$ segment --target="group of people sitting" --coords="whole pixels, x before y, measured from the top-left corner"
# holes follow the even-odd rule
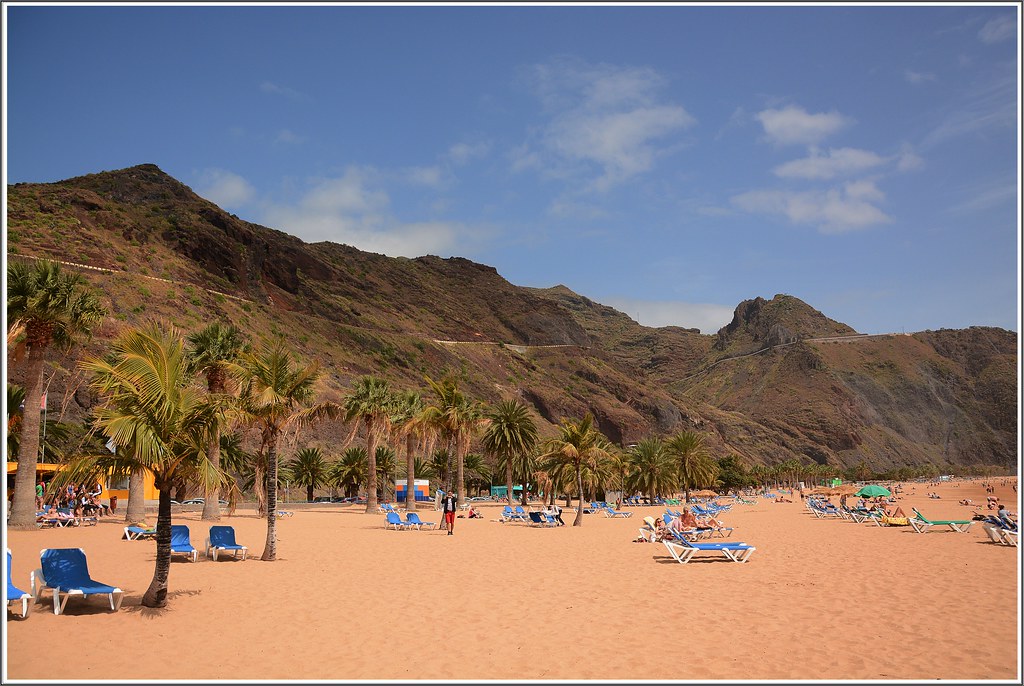
[[[661,517],[648,516],[644,518],[644,526],[639,529],[640,535],[632,542],[656,542],[676,540],[678,536],[694,534],[705,531],[711,531],[717,528],[726,528],[722,522],[710,515],[697,515],[692,512],[689,507],[683,507],[679,517],[665,517],[666,521]]]
[[[82,484],[76,486],[70,484],[65,488],[48,495],[45,494],[42,482],[37,485],[36,496],[37,509],[40,513],[36,518],[41,521],[74,519],[79,520],[88,517],[106,516],[111,514],[110,506],[99,502],[99,496],[102,492],[102,484],[98,483],[93,486]],[[48,509],[43,506],[47,504],[51,505]]]

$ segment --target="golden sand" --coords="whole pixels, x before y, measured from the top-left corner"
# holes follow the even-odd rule
[[[701,555],[685,566],[675,562],[662,545],[633,543],[643,515],[660,514],[663,508],[637,508],[629,520],[587,514],[582,528],[543,529],[497,522],[500,506],[484,506],[484,520],[458,519],[454,537],[440,531],[385,531],[383,515],[363,515],[361,506],[321,505],[279,520],[279,560],[260,562],[267,527],[254,513],[223,518],[252,555],[245,562],[175,559],[170,570],[168,607],[156,611],[139,605],[153,574],[155,543],[121,540],[123,521],[107,518],[94,527],[8,532],[15,584],[25,589],[42,547],[83,547],[94,579],[125,589],[124,606],[113,614],[102,597],[71,598],[64,615],[54,617],[49,592],[24,622],[8,617],[6,678],[41,680],[266,680],[451,680],[635,680],[926,680],[1019,680],[1019,551],[991,543],[979,524],[963,534],[937,527],[928,533],[813,517],[795,495],[793,503],[776,503],[763,497],[754,505],[736,505],[721,518],[736,529],[732,538],[758,547],[747,565]],[[900,503],[908,513],[914,505],[932,519],[970,519],[973,509],[956,502],[965,497],[984,503],[986,494],[980,483],[955,482],[936,486],[912,483]],[[174,515],[174,522],[190,525],[193,546],[201,549],[207,528],[198,511]],[[1016,513],[1018,501],[1010,486],[997,486],[996,494]],[[419,513],[424,520],[441,521],[429,505]]]

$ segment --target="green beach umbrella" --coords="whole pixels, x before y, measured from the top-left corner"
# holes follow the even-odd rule
[[[865,497],[875,497],[880,496],[887,497],[891,496],[891,492],[887,489],[881,486],[875,485],[866,485],[857,491],[854,495]]]

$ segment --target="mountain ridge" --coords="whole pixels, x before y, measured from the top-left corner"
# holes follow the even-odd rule
[[[91,347],[95,349],[120,326],[155,316],[192,331],[216,316],[261,336],[288,332],[302,354],[318,358],[329,370],[324,391],[339,397],[360,373],[380,373],[402,387],[423,388],[423,377],[454,372],[481,401],[515,396],[533,405],[549,436],[559,420],[592,411],[601,429],[616,443],[631,443],[646,435],[692,429],[707,431],[712,449],[762,464],[793,458],[848,466],[861,460],[880,468],[901,463],[1014,464],[1016,429],[1016,335],[993,327],[932,331],[844,343],[813,342],[809,339],[857,335],[851,327],[833,320],[790,294],[739,302],[731,322],[711,336],[680,327],[647,327],[560,284],[542,289],[514,286],[492,267],[459,257],[392,258],[329,242],[308,243],[280,231],[242,220],[200,197],[152,164],[49,183],[8,186],[8,251],[32,257],[82,257],[79,261],[112,270],[103,291],[111,315]],[[90,400],[80,388],[71,393],[79,415],[87,412]],[[338,431],[327,428],[312,439],[328,443]]]

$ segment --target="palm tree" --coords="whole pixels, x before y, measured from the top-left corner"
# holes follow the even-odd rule
[[[23,415],[14,494],[8,526],[21,529],[35,528],[35,494],[36,468],[39,449],[40,411],[43,388],[43,371],[49,349],[53,346],[66,350],[73,346],[79,338],[87,337],[105,314],[97,297],[81,276],[63,273],[57,264],[44,260],[32,264],[9,262],[7,274],[7,324],[9,329],[23,327],[28,353],[27,361],[25,406],[29,411]]]
[[[665,445],[666,452],[679,461],[679,476],[681,485],[685,492],[685,501],[689,501],[691,489],[696,488],[698,484],[703,484],[713,482],[713,468],[714,464],[707,451],[704,441],[704,436],[695,432],[684,431],[671,438]]]
[[[255,459],[253,455],[242,448],[242,435],[236,431],[231,433],[221,433],[219,455],[220,455],[221,471],[224,478],[223,484],[226,488],[224,495],[228,502],[229,515],[233,513],[237,503],[241,496],[243,491],[247,489],[243,483],[252,472]]]
[[[507,491],[510,503],[513,492],[513,474],[514,458],[532,451],[537,441],[537,427],[524,404],[516,400],[503,400],[485,414],[489,422],[482,439],[484,450],[497,457],[499,464],[504,466]]]
[[[23,387],[7,382],[7,402],[6,406],[7,420],[7,462],[15,461],[19,452],[21,427],[23,415],[25,391]]]
[[[279,337],[272,343],[264,346],[257,352],[248,352],[241,355],[239,372],[242,384],[240,409],[244,417],[257,426],[261,435],[261,451],[266,459],[267,507],[267,541],[261,560],[272,561],[276,559],[276,516],[278,472],[277,448],[280,435],[291,426],[303,426],[320,419],[336,416],[340,408],[332,402],[316,402],[314,385],[319,375],[319,367],[316,361],[302,367],[286,348],[283,337]]]
[[[406,496],[406,512],[416,511],[415,480],[417,472],[414,448],[417,438],[422,438],[424,433],[422,418],[424,407],[422,396],[416,391],[407,390],[395,396],[393,407],[392,425],[395,431],[396,442],[400,443],[404,440],[405,446],[407,479]]]
[[[170,559],[171,519],[171,490],[180,470],[194,470],[209,482],[219,480],[219,473],[206,459],[205,445],[218,420],[219,407],[204,393],[195,388],[187,368],[184,340],[176,330],[152,325],[127,329],[114,340],[110,360],[93,359],[82,362],[82,368],[92,374],[91,386],[103,400],[94,410],[94,428],[119,448],[114,454],[101,450],[77,458],[54,477],[54,485],[60,486],[100,472],[122,477],[133,472],[151,472],[159,494],[156,559],[154,577],[142,600],[144,607],[163,607],[166,603]]]
[[[365,447],[359,446],[354,446],[346,449],[342,454],[341,458],[332,464],[329,470],[329,482],[345,492],[346,497],[353,497],[357,495],[360,487],[366,480],[367,472],[367,459]]]
[[[631,447],[627,455],[630,468],[628,483],[632,490],[646,494],[651,498],[661,495],[667,495],[675,491],[678,486],[678,466],[673,456],[669,454],[663,441],[657,438],[648,438]]]
[[[381,494],[385,502],[390,502],[391,496],[391,485],[397,469],[396,454],[395,450],[390,446],[383,444],[376,447],[375,464],[377,470],[378,482],[378,486],[382,485]]]
[[[7,461],[17,461],[21,440],[21,433],[23,420],[25,391],[22,387],[15,384],[7,383]],[[42,454],[48,457],[48,462],[62,462],[64,458],[64,450],[65,444],[72,432],[72,425],[48,418],[43,429]]]
[[[546,467],[539,458],[535,450],[515,454],[510,457],[514,479],[520,482],[522,486],[521,494],[522,504],[525,508],[528,503],[528,492],[533,483],[533,475],[537,470],[547,471]],[[509,493],[509,502],[511,502],[515,493]],[[573,482],[570,477],[567,483]]]
[[[436,448],[430,455],[430,459],[425,464],[423,468],[418,470],[419,473],[429,473],[435,476],[442,490],[449,488],[448,484],[452,481],[450,472],[451,464],[451,452],[446,448]]]
[[[321,450],[317,448],[306,448],[297,452],[294,458],[287,464],[289,479],[299,485],[307,488],[307,502],[312,502],[315,489],[320,487],[327,482],[327,476],[328,466]]]
[[[209,393],[214,394],[224,394],[227,390],[227,383],[230,377],[230,368],[248,348],[241,331],[233,325],[226,325],[216,322],[189,336],[188,340],[190,347],[190,362],[193,369],[205,375]],[[211,490],[206,491],[202,516],[203,520],[216,521],[220,520],[220,486],[215,484]],[[218,426],[208,444],[207,455],[210,462],[217,468],[220,464],[220,427]]]
[[[365,376],[358,379],[353,390],[343,401],[344,417],[345,422],[363,422],[366,433],[367,473],[368,477],[366,513],[375,513],[378,507],[377,488],[376,446],[380,436],[388,431],[390,424],[390,416],[393,398],[387,381],[375,376]]]
[[[483,456],[477,453],[469,452],[464,459],[464,465],[467,483],[476,487],[478,493],[482,483],[490,481],[490,472]]]
[[[542,457],[564,465],[571,465],[575,473],[579,504],[573,526],[582,526],[584,494],[583,485],[583,471],[586,465],[593,466],[598,459],[609,459],[610,442],[593,426],[593,417],[588,413],[580,422],[564,420],[559,428],[560,436],[545,443],[545,452]]]
[[[466,397],[458,388],[455,380],[449,377],[440,381],[426,379],[436,397],[436,404],[428,407],[424,412],[424,423],[439,428],[439,433],[445,437],[454,448],[457,461],[457,470],[456,479],[459,505],[465,502],[464,462],[474,435],[484,421],[482,408],[479,403]]]

